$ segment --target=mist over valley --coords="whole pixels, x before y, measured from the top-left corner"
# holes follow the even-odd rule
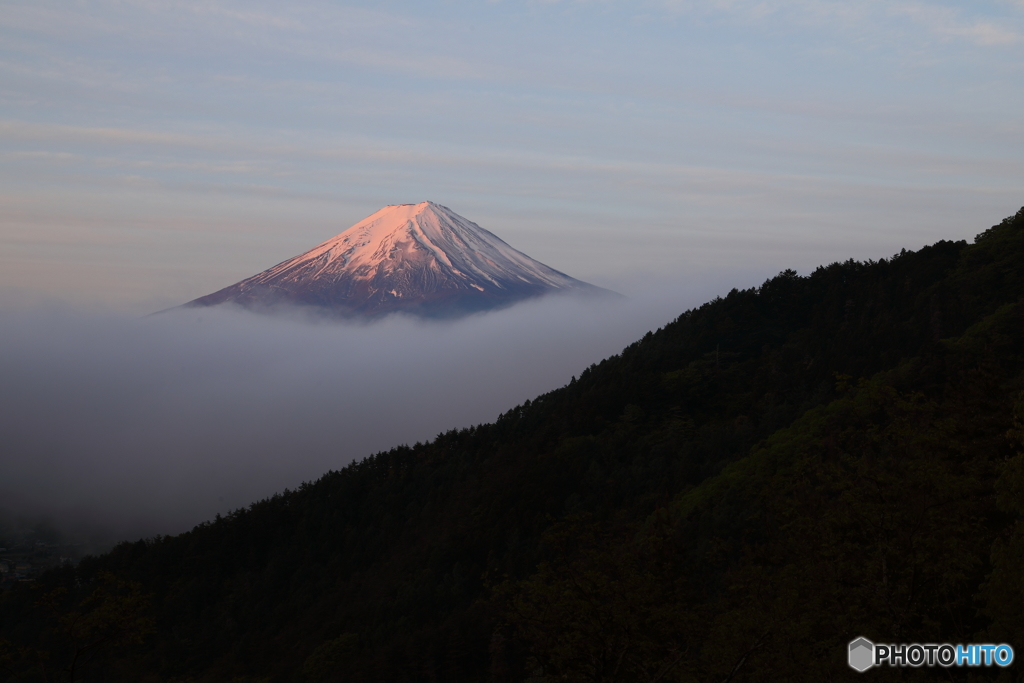
[[[4,476],[0,478],[0,520],[23,529],[47,520],[65,538],[101,549],[116,541],[185,531],[194,525],[394,446],[429,440],[441,432],[490,421],[517,404],[569,382],[573,376],[717,293],[737,274],[723,273],[720,280],[623,283],[633,297],[605,300],[555,296],[528,301],[508,309],[440,323],[396,315],[373,323],[341,322],[286,307],[268,316],[232,306],[180,309],[144,318],[54,306],[0,312],[0,376],[0,432],[3,436]]]

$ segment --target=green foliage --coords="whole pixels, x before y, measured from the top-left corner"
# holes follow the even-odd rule
[[[986,568],[994,462],[971,454],[954,419],[919,394],[904,395],[878,380],[864,382],[828,405],[813,409],[740,460],[649,518],[641,535],[622,540],[570,527],[562,533],[577,546],[585,538],[585,551],[559,549],[557,563],[542,563],[534,575],[501,590],[518,637],[529,644],[537,665],[551,680],[650,681],[670,669],[683,680],[822,680],[845,672],[841,645],[866,631],[891,642],[967,639],[978,629],[972,597]]]
[[[696,532],[718,541],[702,559],[722,573],[720,603],[714,607],[718,635],[746,633],[746,637],[730,645],[727,637],[711,636],[712,662],[737,661],[760,636],[759,630],[770,633],[767,645],[756,654],[759,675],[744,676],[751,680],[781,675],[789,679],[820,680],[842,666],[842,649],[835,647],[866,631],[887,642],[929,641],[953,635],[956,627],[970,623],[974,612],[971,596],[986,557],[985,521],[993,512],[984,503],[990,463],[972,461],[957,441],[955,425],[940,416],[938,406],[917,396],[905,396],[878,382],[864,383],[851,395],[806,415],[768,441],[742,464],[743,474],[731,473],[734,484],[718,487],[717,494],[690,508],[682,528],[691,529],[711,513],[740,523],[724,533]]]
[[[1024,453],[1018,452],[1003,462],[996,486],[997,505],[1009,516],[1011,522],[1005,532],[996,539],[992,552],[993,568],[982,592],[983,611],[992,620],[987,636],[1007,642],[1021,643],[1024,636],[1024,620],[1022,614],[1024,603],[1024,577],[1021,572],[1024,562]],[[1024,447],[1024,392],[1016,398],[1013,426],[1007,433],[1007,437],[1018,450]]]
[[[319,683],[325,681],[343,681],[348,678],[347,672],[357,654],[358,634],[346,633],[324,643],[317,647],[307,658],[302,668],[302,672],[305,678],[312,683]]]
[[[540,671],[546,681],[658,681],[675,672],[687,652],[685,642],[686,632],[692,630],[692,614],[680,613],[678,600],[674,599],[678,581],[647,548],[627,540],[611,546],[592,523],[573,517],[549,530],[543,538],[555,558],[541,563],[536,574],[518,583],[506,583],[496,591],[505,600],[507,617],[517,639],[529,648],[528,670]]]
[[[88,679],[113,651],[142,644],[147,636],[155,632],[154,621],[148,614],[151,595],[144,594],[138,582],[122,580],[107,571],[100,571],[89,581],[76,582],[68,573],[57,570],[47,577],[52,585],[41,583],[33,587],[35,593],[46,591],[34,601],[32,608],[35,623],[23,624],[33,626],[36,637],[31,647],[13,645],[10,641],[0,639],[0,663],[4,672],[11,680],[66,681],[70,683]]]

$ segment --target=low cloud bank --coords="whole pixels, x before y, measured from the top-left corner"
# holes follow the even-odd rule
[[[567,383],[571,377],[708,298],[705,288],[662,284],[658,293],[613,302],[550,298],[455,322],[429,323],[397,317],[365,325],[263,316],[226,308],[181,310],[146,318],[40,309],[0,312],[0,521],[46,519],[67,537],[109,541],[185,531],[196,524],[395,445],[429,440],[442,431],[491,421],[510,407]]]

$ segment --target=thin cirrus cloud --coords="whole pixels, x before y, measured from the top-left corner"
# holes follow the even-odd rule
[[[937,6],[924,3],[901,3],[897,2],[888,7],[889,14],[908,18],[932,34],[941,37],[962,38],[981,46],[993,46],[1018,42],[1022,36],[1019,29],[1021,16],[1003,16],[999,25],[996,21],[982,17],[965,17],[963,12],[958,8]]]
[[[60,143],[82,147],[84,153],[42,150],[5,151],[2,156],[10,161],[31,160],[62,162],[92,160],[101,165],[135,167],[179,168],[213,173],[262,174],[275,170],[272,162],[262,163],[254,159],[287,159],[302,158],[357,162],[374,161],[406,165],[445,166],[468,168],[498,167],[528,172],[543,170],[603,174],[661,174],[696,173],[714,175],[716,168],[691,164],[617,160],[595,156],[578,156],[531,150],[493,148],[486,150],[448,146],[442,149],[413,148],[383,141],[376,142],[311,139],[291,144],[271,143],[255,140],[256,132],[247,135],[228,130],[199,133],[174,133],[136,128],[119,128],[76,126],[18,121],[0,121],[0,133],[6,140],[42,143]],[[970,155],[945,154],[929,151],[899,151],[880,146],[875,150],[859,145],[850,145],[848,149],[833,149],[843,157],[835,162],[847,165],[858,159],[863,165],[914,166],[933,172],[963,168],[969,172],[981,172],[987,168],[995,175],[1020,174],[1021,162],[1006,158],[991,166],[992,160],[972,159]],[[177,152],[187,150],[234,155],[245,153],[249,158],[185,161],[90,155],[87,150],[137,149],[141,147]],[[786,143],[788,153],[813,155],[817,148],[806,142]],[[772,174],[729,171],[732,177],[739,179]],[[751,146],[779,144],[768,138],[750,141]],[[770,102],[756,106],[770,108]],[[815,115],[828,116],[829,111]]]
[[[1006,3],[962,3],[954,5],[929,2],[888,2],[880,0],[861,0],[853,2],[838,2],[827,0],[720,0],[712,2],[694,2],[690,0],[668,0],[659,4],[668,11],[692,13],[707,15],[726,14],[748,21],[763,21],[779,19],[833,26],[841,30],[864,30],[906,38],[906,32],[892,24],[892,18],[904,17],[927,35],[946,37],[960,37],[979,45],[994,45],[1016,42],[1021,36],[1019,29],[1022,17],[1018,14],[1006,12]],[[1024,7],[1024,3],[1014,0],[1010,5]]]

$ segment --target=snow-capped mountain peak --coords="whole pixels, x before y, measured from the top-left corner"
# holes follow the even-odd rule
[[[552,292],[608,292],[565,275],[519,252],[490,232],[441,205],[428,201],[417,204],[388,205],[323,243],[250,278],[187,304],[197,306],[232,302],[248,306],[294,303],[325,307],[346,315],[377,315],[399,310],[429,316],[448,316],[503,306],[524,299]]]

